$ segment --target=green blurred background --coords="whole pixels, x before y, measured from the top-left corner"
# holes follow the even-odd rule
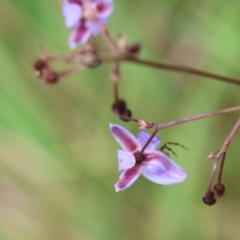
[[[16,0],[1,0],[0,15],[0,239],[30,240],[34,239],[133,240],[149,240],[228,239],[240,239],[240,188],[239,133],[235,138],[229,150],[223,176],[226,192],[225,196],[212,207],[204,205],[201,199],[206,189],[212,165],[206,158],[209,153],[219,149],[231,129],[239,117],[238,112],[173,127],[160,132],[163,142],[172,141],[178,142],[188,147],[188,152],[176,146],[172,149],[179,155],[178,159],[174,158],[188,173],[188,178],[184,183],[167,187],[155,184],[142,178],[126,191],[115,193],[113,186],[118,178],[116,151],[118,146],[108,131],[109,123],[121,123],[135,134],[139,131],[135,123],[123,123],[114,116],[110,110],[113,99],[112,87],[108,77],[111,66],[107,65],[95,70],[88,70],[62,80],[59,84],[52,86],[43,85],[35,79],[32,64],[38,57],[37,45],[42,44],[50,55],[69,53],[67,42],[69,31],[65,27],[61,13],[61,0],[46,1]],[[110,19],[108,26],[111,33],[115,34],[119,31],[127,34],[130,41],[139,41],[142,45],[141,57],[158,61],[189,66],[240,79],[239,63],[240,59],[240,25],[239,2],[234,0],[224,1],[158,0],[144,1],[114,0],[115,10]],[[239,87],[221,82],[183,74],[168,73],[139,66],[123,63],[122,68],[122,80],[120,86],[120,96],[126,99],[135,117],[158,122],[164,122],[240,104]]]

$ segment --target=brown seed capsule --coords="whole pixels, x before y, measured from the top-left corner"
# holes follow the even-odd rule
[[[222,183],[218,183],[213,186],[213,190],[218,197],[222,197],[224,195],[225,191],[225,187]]]
[[[209,191],[211,192],[208,192],[204,195],[202,199],[205,204],[211,206],[215,204],[217,200],[216,201],[216,196],[214,192],[213,191]]]
[[[141,45],[138,43],[133,43],[128,46],[127,47],[127,51],[132,54],[136,54],[139,53],[140,49],[141,49]]]
[[[120,119],[126,122],[130,122],[129,121],[127,118],[131,118],[132,114],[131,110],[127,109],[125,114],[122,118],[121,116]],[[126,117],[125,119],[124,117],[125,115]]]
[[[125,114],[126,114],[127,110],[127,105],[125,101],[121,99],[119,99],[115,101],[112,106],[112,110],[117,116],[121,116]]]
[[[38,71],[42,71],[45,67],[46,69],[46,65],[45,61],[44,61],[40,59],[38,59],[34,64],[34,69]]]
[[[45,76],[44,77],[44,82],[48,84],[53,84],[57,83],[59,79],[58,75],[54,72],[50,70],[48,71],[47,71]]]

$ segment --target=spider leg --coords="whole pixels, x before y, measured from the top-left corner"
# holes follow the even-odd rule
[[[173,142],[166,142],[163,146],[163,147],[168,145],[168,144],[170,145],[174,145],[179,146],[186,150],[188,150],[185,146],[179,143]],[[160,150],[161,150],[161,149],[160,148]]]
[[[163,150],[166,149],[173,153],[176,157],[178,157],[176,153],[170,148],[169,149],[168,145],[174,145],[179,146],[185,149],[186,150],[188,150],[186,147],[181,144],[174,142],[167,142],[160,148],[161,152],[162,150],[165,154],[170,155]]]
[[[170,151],[172,153],[177,157],[178,157],[176,153],[170,148],[166,146],[163,148],[166,149]],[[163,153],[166,153],[168,155],[170,154],[165,152]]]

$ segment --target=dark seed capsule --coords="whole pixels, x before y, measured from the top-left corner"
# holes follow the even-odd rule
[[[131,110],[127,109],[127,110],[124,116],[122,117],[120,117],[120,119],[126,122],[130,122],[129,121],[127,118],[131,118],[132,117],[132,113]],[[126,117],[125,119],[124,117],[125,115]]]
[[[48,71],[44,77],[44,82],[48,84],[53,84],[57,83],[59,79],[58,75],[54,72],[52,71]]]
[[[138,43],[134,43],[130,44],[127,48],[127,51],[132,54],[136,54],[139,53],[140,49],[141,49],[141,45]]]
[[[127,110],[127,105],[125,101],[120,99],[119,99],[117,100],[116,100],[112,106],[112,111],[118,116],[120,116],[126,114]]]
[[[34,69],[38,71],[42,71],[45,67],[46,69],[46,65],[45,61],[44,61],[40,59],[38,59],[34,64]]]
[[[213,191],[209,191],[211,192],[208,192],[204,195],[202,199],[205,204],[211,206],[215,204],[217,200],[216,201],[216,196],[214,192]]]
[[[213,190],[218,197],[222,197],[224,195],[225,191],[225,187],[222,183],[218,183],[213,186]]]

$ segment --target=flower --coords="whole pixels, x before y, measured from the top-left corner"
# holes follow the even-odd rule
[[[137,138],[133,135],[128,130],[121,126],[116,124],[110,124],[110,131],[114,137],[121,147],[118,151],[118,165],[120,174],[119,181],[115,184],[115,188],[117,192],[125,189],[129,187],[138,179],[141,174],[148,179],[153,182],[159,184],[168,185],[183,182],[187,175],[185,171],[164,153],[160,151],[156,150],[159,144],[160,144],[161,138],[157,136],[154,137],[143,152],[143,153],[140,152],[142,148],[148,140],[151,135],[143,131],[139,131]]]
[[[86,43],[90,36],[93,35],[95,36],[99,34],[100,30],[100,26],[107,23],[108,18],[113,11],[113,7],[112,0],[64,0],[64,4],[62,8],[62,12],[64,17],[66,26],[72,30],[72,33],[69,39],[69,45],[72,49],[79,45]]]

